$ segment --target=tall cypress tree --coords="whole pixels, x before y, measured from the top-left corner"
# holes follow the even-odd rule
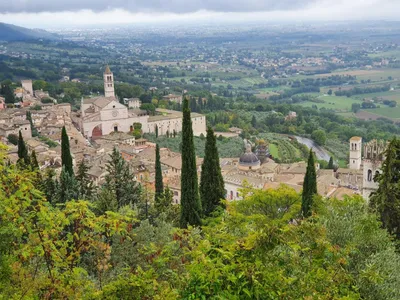
[[[328,167],[326,168],[330,169],[334,169],[333,158],[331,155],[328,165]]]
[[[398,239],[400,238],[400,140],[394,138],[389,144],[385,152],[385,157],[386,157],[381,169],[382,173],[375,176],[374,180],[378,182],[379,186],[378,190],[371,195],[370,200],[370,206],[379,214],[383,227],[387,229],[391,234],[395,234]]]
[[[193,137],[193,132],[188,99],[186,97],[183,102],[183,111],[182,134],[182,160],[181,183],[181,209],[180,224],[181,228],[187,228],[188,225],[201,225],[201,212],[202,212],[200,199],[199,195],[195,151]]]
[[[202,167],[200,186],[201,203],[202,203],[203,212],[205,216],[210,216],[213,211],[219,206],[221,206],[221,199],[224,199],[225,192],[224,187],[224,183],[220,167],[218,151],[216,143],[216,137],[211,127],[208,127],[205,148],[205,155]]]
[[[39,163],[38,163],[35,150],[33,150],[31,154],[30,162],[31,162],[32,169],[37,170],[41,169],[39,167]]]
[[[26,165],[29,165],[30,161],[27,148],[25,143],[23,139],[21,131],[19,131],[18,146],[18,156],[19,160],[18,161],[22,162]]]
[[[160,149],[158,144],[156,144],[156,153],[155,172],[155,202],[158,202],[162,196],[164,191],[163,182],[162,172],[161,168],[160,155]]]
[[[69,139],[69,138],[66,131],[65,126],[62,128],[61,145],[62,152],[61,156],[62,160],[62,165],[65,169],[65,171],[69,173],[71,175],[73,175],[73,162],[70,150]]]
[[[302,203],[301,208],[303,217],[307,217],[311,216],[312,212],[313,198],[315,194],[317,194],[316,172],[315,168],[314,155],[311,148],[310,150],[307,168],[304,180],[303,186],[302,199]]]
[[[30,122],[32,135],[34,137],[38,136],[38,132],[33,123],[32,117],[31,115],[31,111],[27,111],[26,114],[26,119]]]

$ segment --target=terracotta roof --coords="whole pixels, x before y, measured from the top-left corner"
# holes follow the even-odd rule
[[[362,140],[362,138],[357,136],[355,136],[351,138],[350,141],[358,141]]]

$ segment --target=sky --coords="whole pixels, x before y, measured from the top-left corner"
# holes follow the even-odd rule
[[[382,20],[398,20],[398,14],[400,10],[400,0],[67,0],[0,0],[0,22],[35,28],[77,27],[91,25],[123,24],[138,23],[183,22],[248,21],[284,22],[325,21]]]

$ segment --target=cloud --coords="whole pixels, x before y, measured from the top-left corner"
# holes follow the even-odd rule
[[[214,12],[249,12],[264,11],[291,10],[300,9],[316,3],[322,0],[220,0],[171,0],[167,1],[163,0],[11,0],[0,0],[0,12],[5,13],[18,13],[23,12],[27,13],[58,12],[88,10],[98,12],[119,9],[137,13],[162,12],[179,14],[184,13],[190,13],[202,10]]]
[[[244,0],[233,0],[229,1],[224,0],[186,0],[189,4],[179,0],[168,1],[168,5],[161,0],[136,1],[135,4],[124,5],[124,1],[118,1],[108,0],[112,5],[107,6],[103,0],[94,1],[90,0],[69,0],[69,4],[64,0],[12,0],[0,0],[0,22],[10,23],[26,27],[45,28],[52,28],[77,27],[89,25],[116,24],[136,24],[190,22],[198,24],[231,21],[239,22],[258,21],[262,22],[287,23],[322,21],[375,20],[398,20],[398,13],[400,9],[400,0],[307,0],[303,1],[291,0],[246,0],[246,7],[242,7]],[[15,12],[4,13],[4,2],[8,2],[7,9]],[[31,10],[26,8],[32,6],[32,1],[36,4]],[[81,9],[84,7],[88,7],[93,3],[92,9]],[[122,8],[113,8],[118,6],[129,6]],[[79,4],[76,8],[72,3]],[[222,5],[226,1],[227,5]]]

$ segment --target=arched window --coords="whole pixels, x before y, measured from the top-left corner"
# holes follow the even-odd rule
[[[367,177],[367,179],[370,183],[372,180],[372,170],[369,169],[368,172]]]

